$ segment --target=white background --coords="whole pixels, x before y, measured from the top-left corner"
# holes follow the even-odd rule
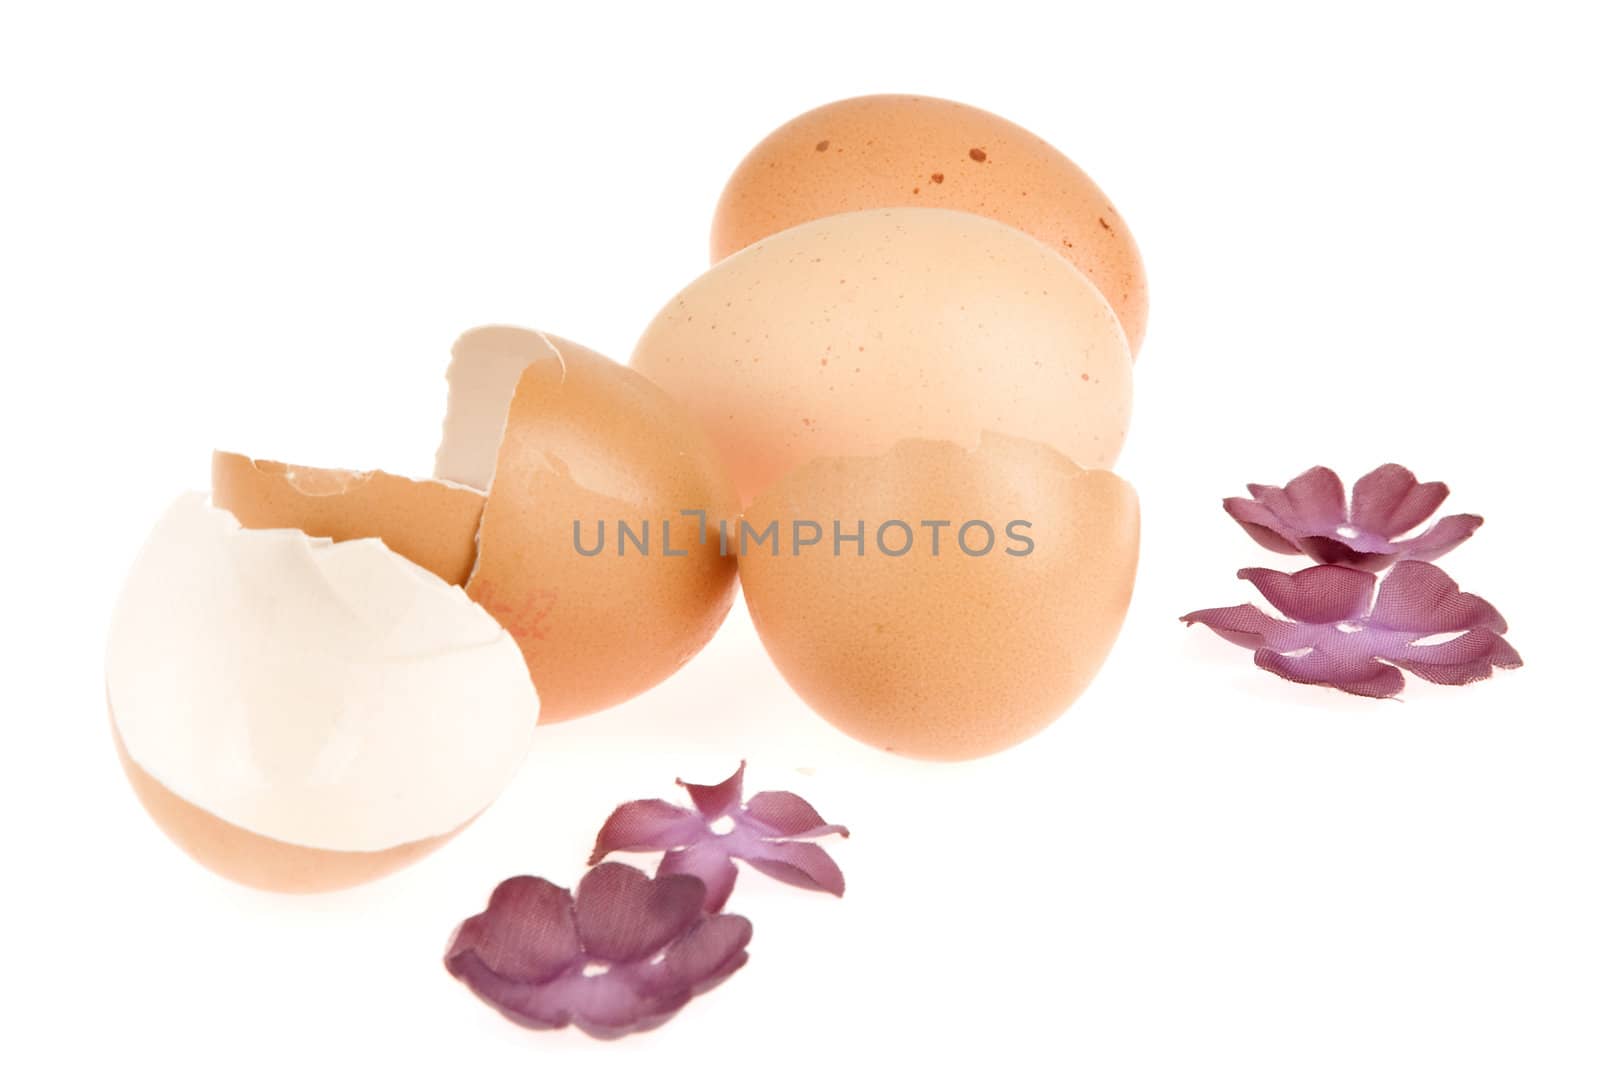
[[[1583,5],[1505,5],[1497,18],[1465,6],[1011,4],[545,5],[341,8],[6,5],[0,28],[0,333],[8,491],[4,525],[4,968],[0,1058],[9,1062],[334,1063],[675,1063],[960,1062],[982,1055],[1078,1064],[1594,1064],[1600,1061],[1594,506],[1596,79]],[[278,899],[226,885],[184,859],[143,815],[115,764],[102,701],[102,641],[118,582],[152,521],[179,490],[204,485],[213,445],[292,461],[427,473],[443,406],[444,354],[457,331],[490,320],[548,328],[623,359],[655,310],[704,267],[711,207],[734,164],[769,130],[808,107],[874,90],[931,93],[986,107],[1036,131],[1081,163],[1115,199],[1147,257],[1153,310],[1122,472],[1142,493],[1146,538],[1137,594],[1121,640],[1092,690],[1047,733],[1003,755],[963,766],[909,763],[859,747],[808,713],[764,659],[741,607],[705,654],[660,689],[610,713],[544,731],[524,774],[496,807],[432,860],[370,888],[313,899]],[[526,871],[570,882],[611,805],[724,774],[743,755],[755,788],[796,788],[856,833],[833,849],[850,879],[843,901],[743,877],[734,902],[757,926],[747,969],[658,1032],[611,1044],[511,1027],[449,979],[438,961],[447,936],[502,877]],[[1178,614],[1248,598],[1236,567],[1293,564],[1256,548],[1220,511],[1219,498],[1322,462],[1354,476],[1390,459],[1452,484],[1451,504],[1489,519],[1447,567],[1507,615],[1527,668],[1463,690],[1409,683],[1404,701],[1377,703],[1279,682]]]

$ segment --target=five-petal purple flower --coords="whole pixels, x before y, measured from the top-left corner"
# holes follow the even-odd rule
[[[1523,662],[1504,637],[1506,621],[1487,600],[1463,592],[1440,568],[1418,560],[1397,563],[1382,584],[1371,574],[1336,565],[1318,565],[1291,574],[1260,568],[1241,569],[1238,576],[1251,582],[1286,618],[1278,619],[1249,604],[1197,611],[1181,617],[1186,624],[1201,623],[1231,642],[1256,650],[1255,664],[1290,681],[1329,686],[1360,696],[1395,697],[1404,687],[1400,668],[1438,684],[1459,685],[1488,678],[1495,667],[1516,668]]]
[[[1224,499],[1224,509],[1262,546],[1284,554],[1304,554],[1323,564],[1339,564],[1375,573],[1400,560],[1434,561],[1471,537],[1483,521],[1479,516],[1462,514],[1443,517],[1422,533],[1405,541],[1397,539],[1422,523],[1435,513],[1450,492],[1443,482],[1420,483],[1409,469],[1393,463],[1377,467],[1356,482],[1347,505],[1343,484],[1336,473],[1325,467],[1312,467],[1281,487],[1249,484],[1250,498],[1236,497]]]
[[[715,986],[745,964],[752,928],[748,920],[734,915],[705,913],[705,885],[694,877],[667,874],[653,879],[626,864],[604,863],[589,870],[574,894],[542,878],[519,875],[496,887],[485,911],[461,924],[444,959],[449,972],[513,1021],[534,1029],[560,1028],[572,1023],[594,1037],[613,1038],[661,1025],[695,996]]]
[[[720,911],[731,893],[738,873],[733,860],[738,859],[769,876],[791,885],[843,895],[844,875],[824,849],[808,839],[834,834],[849,836],[846,827],[826,823],[809,803],[790,791],[761,791],[742,803],[744,761],[723,783],[702,785],[676,781],[688,791],[695,809],[682,808],[662,800],[641,800],[619,805],[600,830],[590,861],[594,864],[613,852],[664,852],[657,875],[690,874],[702,880],[707,888],[705,904],[708,911]]]

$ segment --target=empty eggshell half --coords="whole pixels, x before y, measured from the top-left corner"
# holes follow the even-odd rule
[[[289,529],[249,530],[197,493],[180,497],[159,521],[131,570],[113,617],[107,656],[107,688],[114,728],[137,792],[159,824],[187,850],[219,872],[254,885],[282,890],[335,888],[372,878],[417,857],[472,819],[498,795],[525,758],[539,711],[538,698],[512,637],[462,591],[369,538],[336,543]]]
[[[907,440],[876,457],[818,458],[790,473],[754,503],[744,518],[750,539],[740,544],[741,579],[752,618],[772,659],[799,695],[825,718],[857,739],[892,752],[929,759],[966,759],[995,752],[1033,735],[1062,713],[1089,685],[1112,646],[1131,597],[1138,554],[1138,504],[1133,488],[1109,471],[1082,469],[1050,447],[999,435],[986,435],[974,450],[950,442]]]
[[[722,193],[712,225],[712,263],[774,233],[823,216],[865,209],[905,206],[943,207],[988,216],[1024,231],[1073,262],[1104,295],[1117,314],[1135,355],[1145,333],[1148,296],[1142,260],[1129,228],[1104,192],[1072,161],[1036,135],[992,113],[960,103],[925,96],[874,95],[838,101],[801,115],[769,135],[741,162]]]
[[[1085,467],[1109,467],[1120,452],[1131,412],[1132,366],[1123,332],[1104,297],[1073,265],[1025,233],[993,220],[958,211],[900,208],[830,216],[774,234],[721,262],[682,291],[657,315],[638,343],[631,364],[696,413],[718,446],[746,504],[788,470],[819,456],[877,454],[906,438],[948,440],[972,447],[986,430],[1046,442]]]
[[[489,488],[478,537],[477,564],[466,588],[518,641],[541,696],[544,722],[560,721],[607,707],[644,691],[674,673],[712,637],[732,603],[737,562],[719,552],[716,524],[737,514],[737,500],[716,452],[688,412],[639,374],[581,346],[547,334],[507,327],[486,327],[463,334],[453,349],[449,408],[436,471],[443,477]]]
[[[399,554],[454,585],[464,585],[471,573],[476,553],[475,537],[484,506],[484,493],[465,486],[400,477],[380,471],[362,472],[297,466],[218,451],[213,453],[212,476],[213,504],[232,513],[246,529],[288,528],[339,542],[374,536]]]
[[[246,831],[181,798],[138,766],[129,755],[113,721],[112,734],[121,765],[142,805],[168,837],[199,863],[225,878],[254,888],[285,893],[314,893],[346,888],[368,882],[409,865],[450,840],[452,832],[373,853],[307,848]]]

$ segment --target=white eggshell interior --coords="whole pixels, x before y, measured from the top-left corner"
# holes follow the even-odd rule
[[[528,752],[538,714],[538,698],[513,637],[463,592],[369,538],[338,543],[290,530],[244,530],[229,512],[211,506],[204,493],[181,496],[160,520],[135,563],[113,617],[106,681],[114,720],[132,760],[176,795],[237,826],[288,843],[325,850],[376,851],[454,831],[490,804],[508,783]]]
[[[509,407],[522,372],[533,362],[553,355],[562,358],[555,339],[541,332],[509,327],[491,326],[474,329],[461,336],[452,348],[452,358],[447,372],[448,398],[440,445],[435,456],[435,478],[486,491],[492,479]]]

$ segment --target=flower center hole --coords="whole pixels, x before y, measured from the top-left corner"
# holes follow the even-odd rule
[[[602,961],[592,961],[585,964],[582,973],[584,977],[595,977],[604,975],[610,972],[610,964]]]
[[[1343,633],[1354,633],[1359,632],[1363,629],[1359,624],[1348,622],[1337,622],[1336,629]]]
[[[735,826],[735,821],[731,815],[723,815],[714,820],[709,824],[709,828],[713,834],[724,836],[731,833]]]
[[[1337,526],[1336,533],[1340,536],[1346,538],[1355,538],[1360,535],[1360,531],[1356,528],[1348,524]]]

